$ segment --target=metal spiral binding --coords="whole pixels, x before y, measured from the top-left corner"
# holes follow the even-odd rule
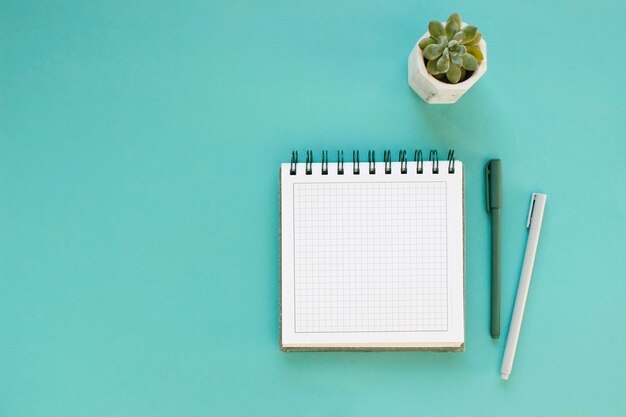
[[[391,174],[391,151],[389,150],[385,150],[384,153],[385,173],[386,174]]]
[[[407,157],[406,150],[401,150],[399,153],[399,158],[401,174],[406,174],[407,172]]]
[[[360,174],[360,169],[359,152],[360,151],[357,150],[353,151],[353,174],[358,175]]]
[[[311,175],[312,173],[313,154],[311,150],[308,150],[306,154],[306,175]]]
[[[415,157],[414,157],[416,164],[416,173],[418,174],[422,174],[423,172],[423,158],[422,151],[419,149],[415,151]]]
[[[374,174],[376,173],[375,166],[375,151],[371,150],[369,150],[368,153],[368,160],[369,170],[369,174]]]
[[[321,165],[322,169],[322,175],[327,175],[328,173],[328,152],[329,151],[326,150],[322,151],[322,161]]]
[[[455,171],[455,165],[454,150],[452,149],[451,148],[448,152],[448,173],[453,174]]]
[[[439,162],[437,150],[431,150],[429,155],[429,159],[432,163],[432,172],[433,174],[437,174],[439,173],[439,169],[438,164]]]
[[[337,161],[338,159],[337,166],[337,174],[339,175],[343,175],[344,173],[344,160],[343,151],[338,151],[337,154]]]
[[[296,170],[298,159],[298,152],[296,151],[292,151],[292,154],[290,168],[290,175],[296,175]]]
[[[432,164],[432,174],[439,174],[439,159],[437,150],[431,149],[429,155],[429,160]],[[398,159],[400,163],[400,174],[407,174],[408,168],[408,160],[406,150],[400,150]],[[416,174],[423,174],[423,155],[422,150],[416,149],[414,155],[414,159],[416,163]],[[392,159],[390,150],[384,150],[384,174],[392,174]],[[375,150],[368,150],[368,172],[373,175],[376,174]],[[313,152],[307,149],[306,154],[305,175],[312,175],[313,167]],[[448,166],[448,174],[455,174],[455,161],[454,150],[450,149],[447,154]],[[297,175],[298,155],[298,151],[292,151],[289,174],[292,175]],[[327,150],[323,150],[321,162],[321,175],[328,175],[328,171],[329,159]],[[344,151],[337,151],[337,175],[344,175]],[[360,158],[358,150],[353,150],[353,175],[360,175]]]

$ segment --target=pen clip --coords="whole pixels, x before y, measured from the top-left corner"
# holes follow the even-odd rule
[[[531,223],[532,219],[532,215],[534,210],[536,198],[536,193],[533,193],[531,199],[531,200],[526,228],[530,228]]]
[[[491,171],[490,167],[491,161],[490,161],[486,164],[485,173],[485,182],[486,196],[487,212],[490,213],[491,209],[490,195],[491,193],[490,186],[491,188],[491,181],[490,179],[491,175]]]

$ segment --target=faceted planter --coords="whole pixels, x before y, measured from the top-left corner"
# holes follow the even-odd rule
[[[408,63],[408,82],[411,88],[423,99],[428,103],[435,104],[449,104],[454,103],[480,79],[487,70],[487,46],[483,38],[478,44],[478,46],[484,57],[478,67],[467,80],[456,84],[449,84],[438,80],[427,72],[422,51],[419,47],[419,41],[430,36],[429,32],[426,32],[418,41],[409,56]]]

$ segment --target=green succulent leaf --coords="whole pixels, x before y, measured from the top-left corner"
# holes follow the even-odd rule
[[[460,29],[455,22],[448,22],[446,25],[445,29],[445,33],[448,40],[452,40],[456,34]]]
[[[457,65],[450,65],[450,66],[447,72],[446,71],[446,76],[450,83],[454,84],[458,83],[461,77],[461,67]]]
[[[459,31],[458,33],[457,31],[453,38],[453,41],[462,42],[464,41],[464,35],[462,31]]]
[[[461,55],[457,54],[451,54],[451,60],[453,64],[461,66],[463,65],[463,58]]]
[[[482,62],[483,58],[483,56],[482,52],[478,47],[474,46],[470,46],[469,48],[468,46],[467,52],[475,57],[478,63]]]
[[[477,31],[477,27],[475,26],[466,26],[466,27],[462,29],[464,39],[464,43],[466,42],[468,43],[472,41],[476,37]]]
[[[456,23],[456,24],[459,29],[462,25],[462,20],[461,16],[457,13],[452,13],[447,20],[447,23],[452,22]]]
[[[443,24],[441,22],[432,20],[434,21],[429,21],[429,27],[428,27],[430,35],[434,38],[437,39],[440,37],[445,36],[445,32]]]
[[[479,43],[482,39],[482,34],[478,32],[475,37],[470,41],[466,43],[471,46],[475,46],[479,44]]]
[[[437,68],[437,60],[429,60],[427,64],[427,70],[429,74],[434,75],[440,74],[440,73]]]
[[[433,38],[429,37],[428,37],[421,40],[420,40],[418,44],[421,50],[424,50],[427,46],[432,44],[436,44],[436,42]]]
[[[476,58],[471,54],[465,54],[462,59],[463,63],[462,66],[467,70],[471,71],[475,71],[476,70],[478,66],[478,62]]]
[[[450,52],[453,53],[459,54],[461,55],[466,53],[466,49],[463,45],[457,44],[449,48]]]
[[[447,49],[445,49],[442,55],[437,62],[437,68],[438,72],[443,73],[447,72],[450,67],[450,57],[449,53]]]
[[[431,45],[426,46],[423,52],[424,57],[429,60],[432,60],[442,55],[443,49],[440,45],[435,44],[431,44]]]

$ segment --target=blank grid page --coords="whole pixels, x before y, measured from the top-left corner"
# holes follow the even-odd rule
[[[418,182],[375,182],[293,183],[293,224],[295,333],[448,331],[448,305],[446,181],[422,181]]]

